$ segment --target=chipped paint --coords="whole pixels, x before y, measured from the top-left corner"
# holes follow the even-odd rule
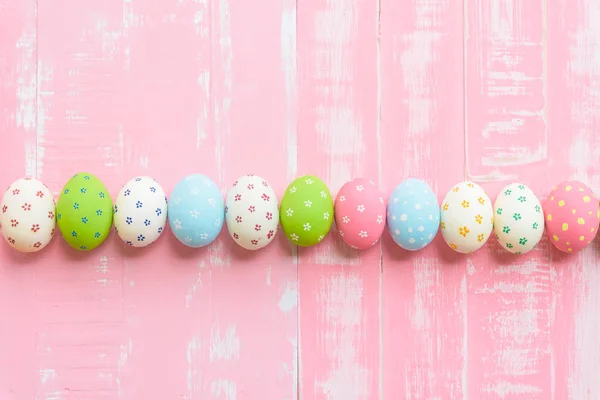
[[[238,175],[259,172],[282,193],[289,181],[301,173],[316,173],[328,183],[333,195],[345,181],[357,176],[370,176],[388,193],[404,177],[426,178],[439,195],[464,177],[483,183],[492,198],[497,185],[516,180],[530,183],[541,196],[559,179],[581,179],[600,194],[600,60],[599,3],[578,1],[466,0],[462,8],[448,0],[313,1],[271,0],[260,10],[250,3],[227,0],[186,0],[145,2],[141,0],[64,0],[59,9],[49,2],[0,0],[0,176],[2,185],[20,175],[39,176],[57,197],[65,179],[77,170],[95,171],[114,194],[127,177],[143,172],[156,177],[168,191],[181,176],[194,170],[213,176],[225,193]],[[343,245],[334,226],[324,243],[314,248],[295,248],[281,238],[258,254],[247,254],[234,246],[226,232],[208,248],[188,249],[167,236],[148,249],[133,252],[112,237],[94,253],[72,253],[58,237],[42,254],[23,257],[0,245],[0,314],[11,326],[0,331],[0,399],[66,400],[83,393],[90,398],[239,399],[269,395],[276,399],[517,398],[579,399],[600,397],[600,385],[594,374],[600,366],[598,242],[571,258],[557,254],[545,240],[530,254],[515,258],[500,251],[493,238],[479,253],[457,257],[440,241],[416,255],[398,250],[386,233],[373,249],[358,252]]]
[[[235,358],[239,358],[240,352],[240,339],[236,334],[236,325],[228,326],[222,334],[221,332],[221,328],[219,323],[217,323],[211,328],[210,347],[210,361],[212,362],[223,359],[226,360],[230,360]]]
[[[363,281],[353,273],[335,275],[321,283],[321,289],[318,295],[318,300],[322,307],[321,314],[328,327],[324,334],[321,351],[335,359],[335,363],[327,374],[324,380],[317,380],[314,385],[325,398],[338,399],[355,399],[370,398],[369,376],[372,372],[366,366],[361,363],[359,350],[355,345],[356,335],[360,335],[360,328],[363,322]]]

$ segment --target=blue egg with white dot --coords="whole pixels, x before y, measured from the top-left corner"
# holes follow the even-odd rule
[[[206,246],[213,242],[219,235],[223,226],[225,214],[225,206],[223,197],[218,186],[209,178],[201,174],[193,174],[187,176],[178,182],[171,194],[168,204],[168,218],[170,227],[175,237],[184,245],[193,248],[198,248]]]
[[[395,243],[404,249],[411,251],[420,250],[432,242],[440,227],[440,208],[435,194],[429,185],[422,180],[411,178],[400,183],[390,195],[387,208],[387,224],[388,230]]]

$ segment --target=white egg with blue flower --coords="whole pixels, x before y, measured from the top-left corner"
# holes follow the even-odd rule
[[[140,176],[130,180],[122,187],[115,201],[113,221],[118,235],[126,244],[135,247],[145,247],[156,241],[164,230],[167,218],[167,199],[164,190],[153,178],[146,176]]]
[[[193,174],[187,176],[178,182],[171,194],[168,204],[168,214],[169,224],[174,235],[180,242],[189,247],[196,248],[207,246],[217,238],[223,226],[225,215],[225,206],[223,196],[218,186],[209,178],[201,174]]]
[[[435,194],[429,185],[422,180],[410,178],[400,183],[391,194],[388,201],[387,218],[388,230],[395,243],[406,250],[415,251],[426,247],[435,237],[440,225],[440,208]]]

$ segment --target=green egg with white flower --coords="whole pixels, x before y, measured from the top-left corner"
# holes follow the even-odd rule
[[[323,240],[330,230],[334,219],[334,203],[330,191],[322,180],[312,175],[304,175],[291,182],[282,198],[280,206],[280,220],[284,233],[291,242],[299,246],[308,247],[317,244]]]
[[[109,193],[102,181],[92,174],[81,172],[72,177],[63,188],[57,203],[57,223],[64,240],[75,249],[83,251],[93,250],[105,241],[110,232],[113,216],[113,204]]]

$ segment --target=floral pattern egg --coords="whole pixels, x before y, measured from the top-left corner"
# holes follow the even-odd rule
[[[263,178],[253,175],[246,175],[237,180],[227,195],[226,206],[226,222],[229,233],[236,243],[247,250],[258,250],[268,245],[274,238],[277,232],[279,219],[279,213],[278,200],[272,188]]]
[[[105,241],[109,234],[112,223],[113,207],[110,195],[104,184],[95,176],[89,173],[82,172],[72,177],[65,185],[59,197],[57,204],[57,224],[65,241],[73,248],[84,251],[93,250]]]
[[[340,235],[346,244],[354,248],[362,250],[366,249],[374,245],[378,241],[382,234],[385,227],[385,223],[386,207],[383,195],[373,182],[363,178],[358,178],[345,183],[338,193],[335,203],[335,220]]]
[[[489,238],[494,224],[492,203],[482,187],[472,182],[463,182],[454,186],[446,195],[442,203],[440,228],[445,242],[454,250],[460,253],[472,253],[481,248]]]
[[[334,218],[334,204],[330,193],[324,182],[316,176],[306,175],[293,181],[288,187],[281,201],[281,214],[280,219],[283,231],[291,242],[300,246],[312,246],[322,241],[331,228]]]
[[[152,178],[145,176],[140,176],[132,179],[122,187],[115,200],[113,223],[118,235],[126,244],[135,247],[145,247],[155,242],[164,230],[167,217],[167,199],[161,186]]]
[[[512,183],[503,188],[497,198],[494,204],[494,233],[500,244],[508,251],[515,254],[524,254],[532,250],[538,243],[543,235],[544,227],[544,218],[541,203],[532,191],[526,186],[520,183]]]
[[[31,178],[24,178],[17,180],[10,185],[4,194],[0,206],[0,224],[4,238],[11,247],[21,252],[37,252],[46,247],[53,237],[56,223],[55,210],[55,203],[51,192],[41,181]]]
[[[185,177],[177,183],[171,194],[168,203],[168,218],[170,227],[178,241],[188,247],[197,248],[206,246],[213,242],[221,232],[224,220],[224,204],[223,197],[217,185],[209,178],[201,174],[193,174]]]
[[[440,220],[440,211],[438,202],[435,194],[428,184],[421,180],[415,179],[407,179],[399,184],[389,197],[387,209],[387,224],[389,232],[394,242],[405,250],[414,251],[424,248],[432,242],[438,231]]]

